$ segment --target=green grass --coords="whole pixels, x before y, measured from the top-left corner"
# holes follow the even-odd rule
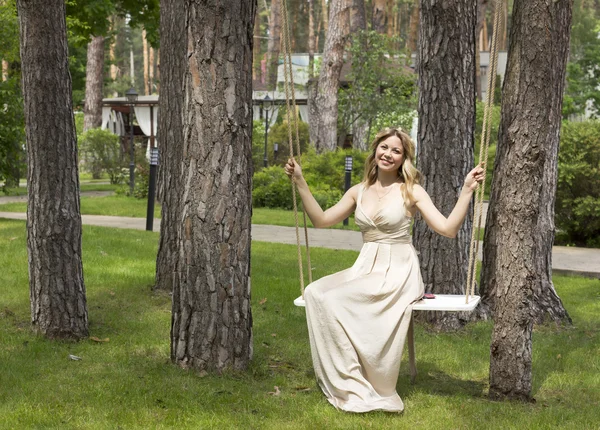
[[[103,183],[95,183],[95,180],[90,180],[80,184],[80,192],[97,191],[114,191],[120,186]],[[22,196],[27,195],[27,190],[26,186],[21,186],[17,188],[9,188],[4,191],[0,190],[0,196],[4,195],[9,196]]]
[[[575,323],[571,329],[544,327],[535,329],[533,348],[533,393],[537,403],[493,402],[487,399],[491,322],[472,324],[458,334],[436,334],[416,326],[418,377],[416,384],[410,386],[407,362],[403,362],[397,388],[407,407],[403,415],[380,413],[357,415],[340,413],[330,406],[316,387],[313,377],[304,312],[291,303],[299,294],[295,246],[254,242],[252,250],[252,300],[255,356],[247,372],[204,376],[172,366],[169,359],[170,296],[151,291],[158,238],[156,233],[83,226],[83,254],[91,336],[109,340],[100,344],[89,340],[76,343],[47,341],[30,330],[25,222],[0,220],[0,364],[0,428],[133,429],[161,428],[270,429],[457,428],[464,429],[593,429],[600,425],[600,285],[598,280],[555,276],[556,288]],[[357,253],[312,248],[315,278],[350,266]],[[69,354],[81,357],[82,361],[70,361]],[[277,385],[282,395],[271,395]]]
[[[122,216],[131,217],[137,217],[146,218],[147,200],[143,199],[137,199],[121,196],[89,197],[81,196],[81,213],[88,215]],[[282,226],[295,226],[294,212],[281,209],[255,208],[253,210],[252,222],[255,224],[266,224]],[[0,212],[26,212],[28,206],[23,202],[11,203],[0,204]],[[341,222],[331,228],[343,229],[358,230],[354,222],[354,218],[350,217],[348,226],[344,226]],[[160,218],[160,206],[157,201],[155,208],[155,217]],[[300,225],[303,225],[301,212],[299,218]],[[311,221],[307,218],[308,226],[312,227]]]

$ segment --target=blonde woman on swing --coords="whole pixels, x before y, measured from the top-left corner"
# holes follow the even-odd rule
[[[364,244],[356,261],[351,268],[319,279],[306,287],[304,295],[313,364],[318,383],[330,403],[340,410],[359,413],[377,410],[402,413],[404,405],[396,391],[396,387],[402,352],[412,312],[412,303],[420,299],[424,293],[417,254],[411,242],[410,227],[413,216],[419,211],[431,229],[444,236],[455,237],[467,213],[473,192],[483,180],[483,169],[478,165],[467,176],[454,209],[447,218],[437,210],[427,193],[419,184],[421,173],[414,167],[415,145],[408,135],[399,128],[386,128],[376,136],[371,146],[371,152],[366,161],[364,180],[347,191],[338,203],[326,211],[322,210],[309,189],[298,164],[291,158],[284,167],[287,175],[296,183],[306,212],[315,227],[322,228],[334,225],[355,212],[355,221],[362,233]]]

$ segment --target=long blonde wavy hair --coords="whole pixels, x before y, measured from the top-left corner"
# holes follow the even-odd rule
[[[420,183],[422,176],[421,172],[415,167],[415,157],[416,153],[414,141],[400,128],[385,128],[378,133],[371,144],[371,152],[368,156],[365,163],[365,171],[363,181],[369,186],[373,185],[376,181],[378,168],[376,163],[375,156],[378,145],[384,140],[391,136],[396,136],[401,140],[403,148],[403,154],[404,160],[401,167],[398,171],[399,178],[406,185],[401,189],[404,200],[409,206],[413,200],[412,194],[414,185]]]

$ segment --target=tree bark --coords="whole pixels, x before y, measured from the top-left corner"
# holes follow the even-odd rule
[[[345,0],[330,0],[330,8],[329,27],[326,37],[322,63],[318,81],[309,100],[309,108],[310,120],[309,129],[311,141],[318,152],[325,150],[334,150],[337,146],[338,87],[343,61],[344,50],[348,35],[349,11]]]
[[[485,26],[487,26],[486,20],[485,18],[487,10],[488,2],[490,0],[478,0],[477,24],[476,31],[476,36],[478,41],[476,44],[476,95],[478,100],[482,100],[481,78],[480,57],[480,53],[482,49],[487,50],[482,47],[481,42],[485,36],[486,40],[487,38],[487,31],[484,31]]]
[[[314,15],[314,0],[308,0],[309,25],[308,36],[308,55],[309,59],[308,72],[308,86],[312,85],[312,80],[314,77],[314,64],[315,46],[315,42]]]
[[[277,86],[278,70],[278,65],[280,53],[281,33],[281,0],[272,0],[271,7],[269,25],[269,34],[267,60],[267,88],[270,90],[275,90]]]
[[[155,54],[153,46],[149,46],[148,52],[149,60],[149,65],[148,78],[149,82],[148,95],[152,95],[154,91],[155,59]]]
[[[386,6],[387,0],[372,0],[372,30],[380,34],[386,34]]]
[[[409,24],[409,36],[407,40],[407,46],[410,53],[416,52],[417,48],[417,44],[419,31],[419,1],[415,0],[411,13]]]
[[[77,146],[72,103],[72,89],[68,63],[65,5],[63,0],[19,0],[17,4],[20,26],[22,81],[28,157],[28,181],[27,240],[29,259],[29,279],[32,322],[34,327],[49,338],[81,339],[88,336],[88,319],[81,253],[81,218],[80,214]]]
[[[365,0],[349,0],[350,26],[349,31],[351,36],[357,32],[366,30],[366,21]]]
[[[178,276],[179,247],[178,227],[181,223],[182,191],[181,174],[181,162],[183,155],[184,129],[183,131],[184,102],[182,90],[187,64],[188,33],[182,30],[187,25],[188,7],[187,1],[180,4],[167,0],[162,0],[160,18],[160,68],[162,80],[161,97],[159,98],[158,135],[158,145],[160,156],[160,164],[158,170],[158,194],[161,205],[161,218],[160,235],[156,269],[155,289],[172,292]]]
[[[261,46],[263,34],[261,33],[260,16],[260,10],[258,6],[255,14],[254,33],[253,42],[254,46],[253,53],[253,79],[262,82],[261,52]]]
[[[545,315],[557,321],[567,320],[568,316],[552,286],[551,277],[551,249],[554,235],[553,212],[556,183],[556,169],[562,101],[568,52],[572,6],[572,1],[549,2],[542,0],[516,0],[514,5],[507,65],[502,98],[502,114],[490,201],[486,224],[482,281],[483,303],[492,311],[495,323],[492,338],[490,365],[490,397],[530,400],[532,379],[532,345],[531,340],[533,324]]]
[[[150,94],[149,85],[149,64],[148,45],[146,35],[146,31],[144,28],[142,31],[142,40],[143,62],[143,94],[148,95]]]
[[[466,175],[473,167],[473,155],[475,120],[475,42],[476,6],[472,0],[449,2],[436,0],[421,3],[420,22],[420,48],[418,53],[419,119],[419,140],[418,165],[424,176],[424,187],[436,205],[446,217],[450,214],[458,198]],[[414,239],[420,254],[421,269],[425,286],[425,291],[444,294],[463,294],[466,286],[472,219],[470,212],[455,238],[451,239],[441,236],[429,229],[425,222],[419,218],[414,226]],[[459,329],[465,321],[466,316],[459,313],[428,312],[423,317],[441,329]]]
[[[84,111],[84,120],[83,127],[84,131],[94,128],[100,127],[102,123],[102,107],[103,85],[104,53],[104,36],[94,36],[88,44],[86,71],[86,89]]]
[[[187,0],[184,8],[171,6],[166,0],[161,5],[161,45],[163,54],[172,46],[174,51],[162,58],[163,73],[171,73],[163,79],[164,85],[161,97],[161,113],[171,104],[182,127],[182,140],[166,169],[166,173],[178,176],[166,190],[166,198],[174,199],[174,208],[167,210],[172,224],[160,234],[175,234],[161,238],[161,247],[171,244],[165,251],[173,257],[172,269],[164,268],[166,274],[171,270],[173,287],[171,339],[171,360],[181,366],[220,372],[226,368],[245,369],[252,355],[252,321],[250,304],[251,182],[252,175],[251,148],[252,122],[252,52],[253,24],[257,1],[235,0],[217,0],[209,4]],[[169,64],[170,55],[174,55],[174,64]],[[168,83],[172,74],[175,83]],[[184,53],[177,43],[183,43]],[[163,127],[168,124],[161,119]]]

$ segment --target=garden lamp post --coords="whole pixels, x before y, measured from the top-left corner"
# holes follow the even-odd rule
[[[268,163],[267,148],[267,144],[269,124],[269,113],[273,108],[273,101],[267,93],[263,100],[263,109],[265,113],[265,135],[264,150],[264,154],[263,163],[265,168],[267,167]]]
[[[134,141],[134,129],[133,120],[134,104],[138,98],[138,94],[135,89],[132,87],[125,92],[126,98],[130,105],[130,113],[129,117],[130,125],[130,176],[130,189],[131,195],[133,195],[134,187],[134,174],[135,164]]]

